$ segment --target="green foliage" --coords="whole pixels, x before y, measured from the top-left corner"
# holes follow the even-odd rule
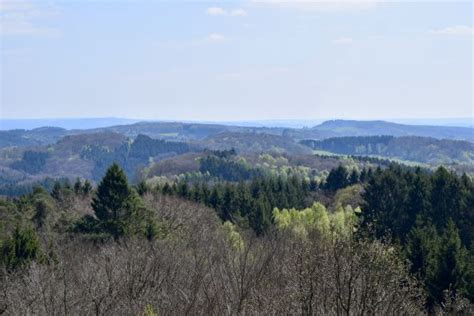
[[[128,185],[127,177],[123,171],[117,164],[112,164],[101,181],[97,188],[97,194],[93,199],[92,206],[98,219],[105,222],[113,220],[118,220],[124,216],[126,211],[126,205],[131,194],[131,191]]]
[[[469,280],[472,281],[472,275],[468,275],[473,270],[468,266],[473,264],[472,257],[469,257],[466,249],[462,244],[459,236],[459,232],[454,223],[450,218],[441,238],[441,241],[437,276],[436,280],[436,284],[438,292],[436,298],[438,302],[442,300],[442,291],[447,289],[451,290],[453,295],[467,296],[472,299],[474,297],[474,293],[469,293]]]
[[[195,183],[192,187],[183,181],[172,186],[168,184],[158,188],[163,194],[172,194],[204,204],[215,209],[222,220],[225,221],[237,222],[243,218],[254,231],[259,235],[264,233],[271,224],[272,211],[274,207],[283,208],[287,208],[292,207],[303,208],[310,205],[310,196],[309,183],[296,175],[288,178],[280,176],[269,176],[254,178],[251,182],[229,183],[224,184],[218,183],[209,188],[206,183]]]
[[[340,165],[335,169],[331,169],[331,170],[326,180],[326,182],[324,186],[325,189],[331,191],[336,191],[349,185],[348,173],[346,169],[346,168],[341,165]]]
[[[41,252],[38,239],[33,229],[29,228],[23,228],[16,226],[11,237],[5,239],[0,245],[0,261],[6,268],[6,269],[11,271],[26,265],[33,260],[41,259]]]
[[[281,230],[291,229],[296,234],[302,237],[306,237],[310,230],[315,230],[324,235],[328,235],[330,227],[329,217],[325,207],[319,203],[314,203],[312,207],[301,210],[291,209],[290,210],[284,209],[280,211],[277,207],[273,211],[273,218],[277,228]]]
[[[87,195],[91,193],[93,189],[92,185],[91,184],[88,180],[85,180],[82,188],[82,193],[85,195]]]
[[[54,202],[49,194],[44,189],[40,187],[36,187],[33,192],[32,197],[32,201],[34,213],[32,219],[33,222],[38,230],[43,230],[47,229],[46,225],[50,222],[49,218],[52,217],[54,210]]]
[[[111,235],[116,239],[122,236],[137,234],[145,235],[151,239],[156,235],[157,230],[147,211],[143,206],[137,193],[129,187],[125,173],[117,164],[113,164],[107,171],[104,177],[98,186],[96,194],[93,199],[92,204],[97,220],[89,216],[84,217],[76,226],[76,231],[106,233]]]
[[[427,174],[418,170],[414,172],[403,170],[398,166],[392,166],[385,170],[377,170],[370,179],[363,195],[364,199],[363,211],[361,215],[361,227],[363,231],[372,233],[378,238],[389,236],[403,247],[411,264],[411,270],[424,282],[429,298],[428,304],[430,308],[445,301],[445,291],[472,299],[474,296],[473,287],[468,285],[473,281],[473,255],[472,251],[474,224],[474,204],[472,204],[474,193],[472,182],[464,176],[458,177],[441,167],[432,174]],[[470,246],[471,253],[467,252]]]
[[[241,236],[237,230],[235,226],[235,225],[228,221],[227,221],[223,223],[222,227],[227,241],[234,250],[240,252],[244,250],[244,242]]]
[[[92,172],[92,176],[94,180],[99,180],[107,168],[113,163],[117,163],[121,165],[128,177],[135,177],[137,169],[141,166],[148,166],[150,158],[166,154],[182,154],[191,150],[190,145],[182,142],[175,142],[153,139],[148,136],[139,134],[131,144],[125,143],[115,148],[111,148],[95,145],[83,148],[81,152],[81,158],[94,161],[94,168]]]
[[[143,312],[140,316],[158,316],[158,315],[153,308],[151,304],[147,304]]]
[[[427,137],[403,136],[405,137],[381,136],[360,136],[358,137],[341,137],[329,138],[322,140],[303,140],[301,143],[314,149],[327,151],[339,154],[350,155],[375,155],[433,164],[459,162],[469,164],[474,163],[474,146],[471,142],[442,139],[441,140]]]
[[[242,181],[247,180],[262,174],[261,170],[253,168],[248,164],[243,161],[236,160],[232,159],[232,155],[225,153],[218,152],[214,155],[208,155],[200,159],[200,172],[204,174],[208,172],[211,176],[216,177],[221,180],[232,181]],[[235,150],[233,153],[235,154]]]
[[[345,208],[339,207],[334,213],[329,213],[323,205],[317,202],[310,207],[302,210],[290,209],[286,209],[280,210],[276,207],[273,211],[273,217],[276,227],[280,230],[291,230],[295,235],[306,238],[310,232],[317,232],[324,237],[347,237],[352,236],[357,222],[357,218],[356,214],[359,210],[354,210],[349,205]]]

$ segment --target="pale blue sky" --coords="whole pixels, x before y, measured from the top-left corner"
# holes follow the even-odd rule
[[[473,116],[472,2],[393,2],[369,0],[363,2],[311,1],[213,1],[11,1],[0,0],[1,88],[1,118],[120,117],[147,119],[218,120],[351,118],[358,119],[401,118],[441,118]]]

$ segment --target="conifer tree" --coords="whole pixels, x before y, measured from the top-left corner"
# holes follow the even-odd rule
[[[96,195],[93,199],[92,204],[96,216],[100,222],[102,229],[110,233],[116,238],[126,233],[129,227],[131,218],[136,213],[138,205],[137,199],[128,185],[127,178],[123,170],[118,165],[114,163],[108,170],[98,186]]]
[[[468,282],[469,276],[469,261],[467,250],[463,247],[460,239],[458,230],[453,221],[449,218],[446,228],[442,237],[441,244],[437,278],[437,291],[435,294],[440,302],[443,300],[443,291],[451,290],[453,295],[466,296],[469,286]]]
[[[351,185],[355,184],[359,182],[359,178],[360,176],[357,170],[355,169],[353,169],[350,175],[349,180],[349,184],[351,184]]]
[[[77,195],[81,193],[83,190],[82,183],[80,179],[81,178],[77,178],[75,183],[74,184],[74,191]]]
[[[41,259],[41,253],[38,239],[34,231],[29,228],[21,228],[16,226],[11,237],[4,241],[0,246],[0,263],[3,263],[7,270],[13,270],[22,266],[35,259]]]
[[[340,165],[336,168],[331,170],[326,180],[326,183],[325,188],[330,191],[335,191],[342,188],[346,187],[348,184],[348,173],[346,169],[346,168],[341,165]]]
[[[92,192],[92,187],[91,183],[87,180],[85,180],[83,187],[83,194],[86,195],[87,195]]]

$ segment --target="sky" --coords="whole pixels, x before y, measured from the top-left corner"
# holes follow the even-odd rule
[[[115,117],[157,120],[206,120],[335,119],[440,118],[473,117],[473,5],[471,1],[353,1],[282,1],[273,0],[217,1],[87,0],[51,1],[22,1],[0,0],[0,118],[48,118]]]

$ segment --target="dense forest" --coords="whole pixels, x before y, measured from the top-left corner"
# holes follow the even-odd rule
[[[322,126],[312,129],[293,130],[175,123],[139,123],[83,132],[49,128],[8,133],[7,146],[0,151],[0,314],[122,314],[145,315],[170,314],[378,314],[472,314],[474,298],[474,191],[472,161],[472,143],[413,136],[367,136],[318,139],[331,131]],[[317,137],[299,142],[303,134]],[[423,133],[434,132],[429,128],[420,128]]]
[[[302,140],[301,143],[314,149],[327,151],[340,154],[351,155],[371,155],[396,158],[404,160],[435,164],[447,164],[455,162],[460,163],[470,164],[474,163],[474,144],[470,142],[466,141],[440,140],[432,138],[409,136],[400,137],[386,136],[361,136],[359,137],[343,137],[329,138],[322,140]]]
[[[111,163],[118,162],[131,182],[135,183],[150,176],[180,176],[189,172],[186,177],[228,178],[232,173],[242,174],[241,170],[246,169],[249,173],[238,179],[233,176],[233,181],[246,181],[256,175],[268,172],[270,162],[253,158],[257,155],[269,155],[288,160],[287,168],[299,169],[300,174],[307,167],[313,169],[319,177],[324,177],[334,165],[323,162],[317,166],[316,159],[307,157],[315,154],[324,155],[346,155],[356,162],[351,167],[362,169],[367,162],[375,165],[386,164],[382,159],[390,160],[434,170],[441,165],[460,174],[474,175],[474,148],[471,140],[467,135],[472,135],[472,129],[417,126],[409,126],[385,122],[368,122],[336,121],[326,122],[313,128],[299,129],[240,126],[170,122],[141,122],[134,124],[92,129],[76,130],[48,127],[26,130],[0,131],[0,194],[15,195],[30,192],[35,185],[46,183],[51,179],[74,179],[78,177],[97,183]],[[229,151],[233,149],[237,152],[233,158],[225,159],[212,157],[206,158],[208,151]],[[355,137],[332,137],[351,135],[348,131],[354,130],[353,135],[367,135]],[[217,170],[220,164],[220,171],[214,174],[208,173],[208,169]],[[385,130],[389,136],[378,136],[381,130]],[[278,163],[277,169],[283,169],[282,164]],[[303,162],[293,164],[291,160]],[[191,159],[202,160],[197,162]]]
[[[229,174],[222,174],[222,164],[234,164],[235,152],[208,152],[201,162],[207,172],[218,175],[209,181],[183,180],[154,185],[145,181],[130,187],[126,174],[118,164],[111,164],[96,187],[83,180],[56,182],[50,192],[38,186],[31,193],[15,198],[1,198],[0,203],[0,240],[1,268],[0,311],[10,314],[127,313],[233,313],[373,314],[471,313],[474,296],[473,234],[474,228],[474,185],[467,175],[458,176],[441,167],[434,172],[392,164],[385,168],[349,169],[341,165],[332,169],[324,179],[307,179],[300,175],[248,174],[249,170],[239,167]],[[80,266],[75,260],[81,256]]]

